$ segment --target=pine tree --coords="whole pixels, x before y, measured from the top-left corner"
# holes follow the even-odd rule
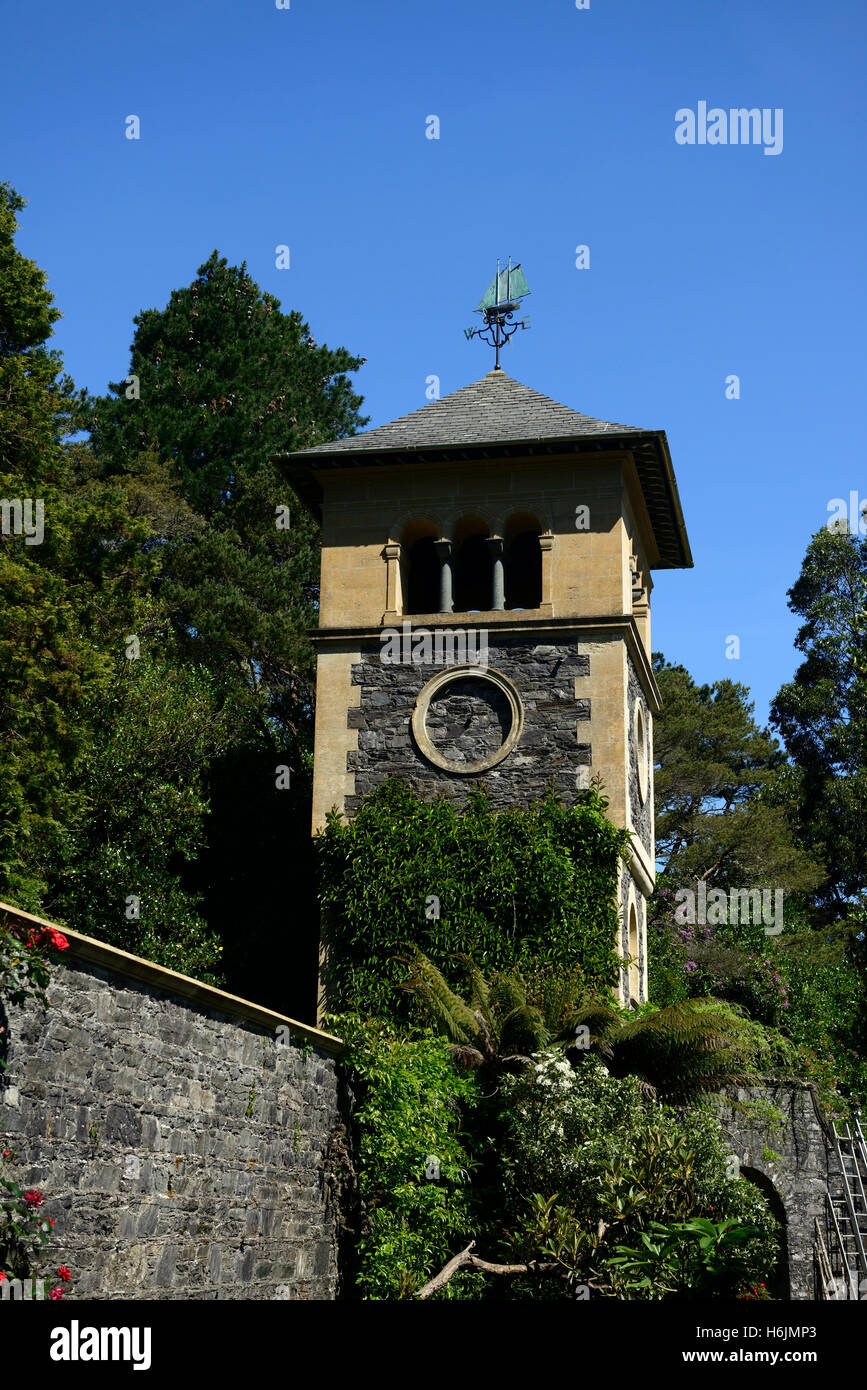
[[[788,893],[808,893],[819,880],[820,870],[797,840],[792,801],[793,780],[782,748],[769,732],[756,724],[747,687],[728,679],[700,687],[683,667],[668,663],[660,653],[654,655],[654,670],[664,705],[654,727],[656,826],[657,855],[664,884],[684,888],[701,878],[711,887],[777,886]]]
[[[782,686],[772,706],[772,721],[781,734],[801,778],[798,812],[802,838],[826,863],[818,898],[826,919],[847,914],[854,896],[867,892],[867,624],[864,609],[867,592],[867,539],[840,529],[824,529],[810,541],[798,580],[789,592],[789,608],[804,620],[795,641],[804,658],[793,679]]]
[[[315,623],[318,597],[318,537],[316,525],[271,464],[271,456],[351,433],[365,422],[347,376],[364,360],[317,344],[298,312],[283,313],[277,300],[254,284],[245,267],[231,267],[214,252],[189,287],[173,292],[166,308],[138,314],[127,379],[111,386],[113,394],[93,403],[92,442],[105,476],[132,476],[147,493],[147,472],[158,461],[198,523],[165,538],[161,594],[184,650],[195,660],[229,676],[249,702],[263,732],[276,731],[276,743],[298,755],[311,744],[313,657],[306,631]]]

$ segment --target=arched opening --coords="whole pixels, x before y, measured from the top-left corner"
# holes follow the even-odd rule
[[[454,610],[459,613],[490,609],[492,605],[492,574],[493,562],[488,540],[488,527],[478,518],[467,518],[460,522],[456,529],[454,547]]]
[[[628,951],[630,959],[628,970],[630,1002],[640,1003],[640,970],[638,958],[639,952],[638,923],[635,903],[631,903],[629,910],[628,945]]]
[[[788,1225],[786,1208],[778,1190],[768,1175],[756,1168],[741,1165],[740,1172],[742,1177],[754,1184],[766,1199],[772,1214],[779,1223],[779,1246],[777,1262],[775,1268],[771,1273],[768,1291],[774,1299],[788,1301],[791,1297],[789,1268]]]
[[[526,514],[512,517],[505,528],[506,554],[506,608],[511,609],[537,609],[542,603],[542,556],[539,538],[541,527],[535,517]]]
[[[435,526],[430,522],[418,520],[409,524],[404,530],[402,541],[402,584],[404,596],[403,612],[407,615],[437,613],[440,606],[440,561],[434,545],[437,535]]]
[[[642,805],[646,802],[648,794],[648,772],[649,766],[647,733],[644,714],[641,704],[637,702],[635,706],[634,724],[635,728],[635,745],[637,764],[639,797]]]

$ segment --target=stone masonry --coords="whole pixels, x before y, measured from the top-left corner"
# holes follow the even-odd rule
[[[833,1183],[837,1167],[827,1127],[821,1116],[813,1089],[807,1083],[793,1082],[732,1090],[721,1104],[721,1125],[743,1175],[756,1183],[784,1218],[785,1253],[790,1297],[795,1301],[815,1299],[813,1251],[815,1220],[823,1217],[826,1189]]]
[[[6,1072],[0,1071],[0,1139],[16,1156],[15,1181],[45,1192],[44,1213],[55,1219],[50,1259],[73,1270],[72,1299],[334,1299],[338,1277],[334,1211],[327,1200],[329,1138],[342,1120],[337,1069],[338,1040],[69,932],[71,950],[54,972],[47,1011],[35,1004],[7,1009]]]
[[[416,699],[423,686],[442,667],[409,664],[387,665],[380,661],[381,644],[368,646],[352,669],[353,684],[360,689],[360,704],[348,711],[349,726],[358,731],[358,749],[348,754],[349,770],[355,773],[355,796],[347,799],[346,812],[352,815],[364,795],[390,775],[403,776],[420,796],[443,794],[462,805],[471,787],[483,784],[497,809],[524,805],[544,796],[553,783],[568,805],[575,800],[577,767],[591,763],[590,743],[580,735],[590,716],[590,699],[576,698],[576,678],[589,675],[589,659],[577,652],[575,640],[544,643],[491,635],[488,664],[513,682],[524,706],[524,728],[517,746],[503,762],[483,773],[463,777],[430,764],[416,747],[410,725]],[[455,695],[440,734],[436,716],[428,721],[434,740],[442,739],[451,759],[463,755],[468,762],[494,749],[501,740],[495,707],[486,721],[477,716],[461,719],[461,700]]]

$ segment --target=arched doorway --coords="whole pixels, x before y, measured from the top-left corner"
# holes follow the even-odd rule
[[[791,1294],[789,1271],[788,1220],[785,1205],[779,1192],[768,1175],[759,1169],[741,1165],[739,1174],[755,1185],[766,1199],[773,1215],[780,1224],[778,1257],[768,1290],[774,1299],[789,1301]]]

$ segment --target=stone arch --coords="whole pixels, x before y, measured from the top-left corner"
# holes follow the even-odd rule
[[[772,1285],[768,1290],[775,1299],[788,1301],[791,1297],[791,1288],[789,1270],[788,1214],[785,1203],[778,1189],[768,1174],[751,1165],[740,1165],[740,1175],[755,1186],[766,1199],[773,1215],[780,1224],[779,1247],[777,1262],[772,1278]]]
[[[410,520],[401,528],[400,539],[401,592],[404,596],[403,611],[406,615],[436,613],[439,608],[440,580],[440,563],[434,546],[438,533],[435,523],[429,519],[417,517]]]
[[[504,530],[506,585],[506,609],[534,609],[540,607],[542,600],[542,553],[539,538],[543,529],[537,517],[527,512],[514,513],[507,521]]]
[[[728,1087],[719,1095],[719,1117],[731,1157],[737,1157],[738,1171],[768,1195],[773,1210],[780,1217],[778,1201],[783,1204],[790,1297],[794,1302],[816,1298],[816,1223],[824,1224],[829,1190],[833,1191],[838,1170],[831,1137],[814,1088],[811,1083],[767,1078],[748,1087]]]
[[[630,1002],[641,1003],[641,977],[639,953],[639,939],[638,916],[634,890],[631,890],[629,896],[627,938],[629,959],[628,972]]]

